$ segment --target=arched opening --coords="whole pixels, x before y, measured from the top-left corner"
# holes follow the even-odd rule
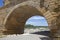
[[[34,15],[36,16],[33,16],[28,19],[27,20],[25,25],[32,24],[30,25],[39,26],[48,26],[47,19],[46,21],[45,17],[38,15]],[[36,23],[36,21],[37,21],[37,22]],[[34,23],[35,23],[35,24],[34,25]],[[37,25],[37,23],[38,23],[38,24]]]
[[[4,25],[6,29],[6,31],[4,31],[4,34],[20,34],[24,33],[24,30],[25,24],[28,18],[32,17],[33,16],[37,15],[45,17],[45,15],[42,15],[44,14],[39,11],[34,7],[26,5],[23,6],[18,6],[12,9],[9,13],[5,19],[4,24]],[[48,21],[47,20],[47,22],[48,22]]]
[[[28,18],[25,24],[24,33],[32,34],[30,33],[34,34],[38,34],[42,33],[42,35],[45,35],[50,36],[49,32],[50,34],[50,30],[48,26],[47,19],[46,21],[45,17],[38,15],[34,15],[36,16],[30,16],[32,17]]]

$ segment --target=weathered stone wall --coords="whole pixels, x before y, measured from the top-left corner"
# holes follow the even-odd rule
[[[4,3],[5,3],[4,7],[0,8],[0,27],[3,27],[7,29],[7,33],[10,33],[11,34],[11,32],[15,32],[16,31],[16,34],[18,30],[16,30],[15,29],[10,31],[10,30],[8,30],[10,26],[12,29],[15,28],[13,27],[15,25],[15,26],[23,26],[23,27],[17,27],[20,28],[21,34],[23,31],[24,30],[24,23],[26,20],[25,19],[21,19],[24,20],[24,22],[22,21],[22,23],[20,23],[21,25],[18,25],[18,23],[17,24],[15,22],[17,22],[17,21],[14,21],[14,19],[16,20],[17,18],[14,18],[14,17],[18,17],[18,14],[17,13],[19,13],[19,18],[20,16],[22,17],[21,15],[22,15],[21,13],[23,13],[23,15],[25,15],[26,17],[23,17],[27,19],[29,18],[29,16],[31,17],[31,15],[37,15],[39,13],[39,15],[44,16],[46,19],[48,23],[49,27],[51,29],[51,32],[54,37],[60,37],[60,21],[59,21],[60,20],[60,0],[4,0]],[[32,14],[35,13],[36,11],[40,11],[37,13],[36,14]],[[28,14],[24,14],[25,13],[27,12],[27,13],[30,13],[29,15]],[[19,8],[21,5],[23,8]],[[10,24],[13,23],[14,25]],[[33,10],[34,8],[35,10]],[[33,13],[32,11],[34,11]],[[31,14],[30,12],[32,12]],[[9,16],[11,16],[10,18]],[[20,9],[21,9],[21,12]],[[29,11],[26,11],[29,10]],[[26,5],[28,5],[26,6]],[[26,8],[24,9],[24,8]],[[24,10],[26,10],[24,11]],[[37,10],[35,11],[35,10]],[[12,14],[10,15],[10,14]],[[9,21],[11,21],[9,22]],[[29,7],[28,7],[29,6]],[[29,9],[30,8],[30,9]],[[32,9],[31,8],[32,8]],[[32,11],[31,11],[32,10]],[[23,11],[23,12],[22,12]],[[14,15],[13,14],[14,14]],[[15,15],[16,14],[16,15]],[[14,15],[15,15],[15,16]],[[27,17],[28,17],[28,18]],[[13,18],[13,19],[12,18]],[[54,40],[55,40],[55,39]]]

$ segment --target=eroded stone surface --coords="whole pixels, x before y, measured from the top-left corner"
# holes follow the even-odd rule
[[[60,24],[60,21],[59,20],[60,20],[60,0],[6,0],[4,1],[5,3],[4,7],[0,8],[0,27],[4,27],[5,30],[3,30],[4,31],[4,33],[7,33],[7,34],[16,34],[17,33],[18,34],[19,33],[20,34],[20,33],[23,33],[24,30],[24,25],[26,21],[30,17],[34,15],[41,15],[41,16],[44,16],[46,19],[48,23],[49,27],[51,29],[51,32],[53,35],[52,36],[54,36],[54,37],[60,37],[60,36],[57,36],[60,35],[60,25],[59,24]],[[15,30],[18,29],[18,30]],[[59,34],[57,35],[57,34]]]

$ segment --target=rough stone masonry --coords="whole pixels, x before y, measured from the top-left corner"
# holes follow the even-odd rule
[[[52,38],[53,37],[55,38],[52,40],[60,40],[60,0],[4,0],[3,3],[4,1],[4,6],[0,8],[0,29],[1,29],[3,34],[20,34],[24,33],[24,27],[26,20],[32,16],[37,15],[39,15],[45,17],[48,23],[49,28],[50,28]]]

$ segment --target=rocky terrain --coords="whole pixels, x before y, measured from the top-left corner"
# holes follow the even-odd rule
[[[15,35],[17,34],[11,35],[7,35],[1,38],[0,39],[1,40],[51,40],[50,36],[49,38],[49,32],[50,34],[49,29],[43,28],[36,29],[38,28],[34,29],[25,29],[24,33],[25,32],[26,33],[19,35],[20,34]]]

